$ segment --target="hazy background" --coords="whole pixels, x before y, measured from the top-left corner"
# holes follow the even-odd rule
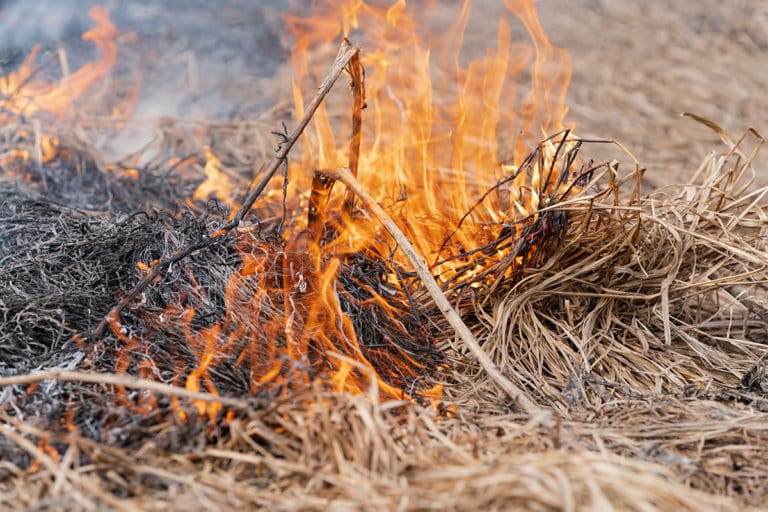
[[[764,0],[647,0],[540,0],[538,4],[542,23],[554,44],[570,49],[574,73],[568,97],[569,118],[580,135],[614,138],[625,144],[648,169],[648,184],[666,184],[691,174],[708,150],[722,147],[716,134],[679,114],[688,110],[717,122],[736,139],[748,126],[768,134],[768,3]],[[212,2],[200,0],[133,1],[49,0],[0,0],[0,74],[5,74],[18,65],[34,43],[40,43],[43,72],[59,73],[57,47],[65,47],[72,69],[94,55],[92,46],[79,38],[92,25],[86,13],[90,5],[105,4],[120,32],[137,34],[134,39],[124,35],[118,62],[145,63],[141,99],[135,110],[136,117],[175,116],[224,120],[253,117],[289,97],[288,69],[289,43],[279,13],[291,3],[284,0],[259,1],[227,0]],[[468,54],[495,45],[496,19],[505,12],[502,1],[476,1],[466,39]],[[461,2],[440,1],[434,24],[446,23],[454,17]],[[768,151],[763,151],[757,166],[761,181],[768,183]],[[593,150],[599,156],[620,156],[598,147]],[[524,34],[518,25],[514,34]],[[308,2],[291,2],[300,7]]]

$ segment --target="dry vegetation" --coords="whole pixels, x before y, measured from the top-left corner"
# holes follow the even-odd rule
[[[446,342],[443,349],[450,362],[444,406],[454,412],[440,416],[413,403],[379,402],[377,389],[359,396],[337,395],[316,387],[281,398],[231,404],[243,411],[226,436],[209,437],[202,427],[186,426],[171,418],[152,427],[153,436],[127,449],[33,426],[41,420],[22,421],[3,412],[3,436],[41,462],[35,472],[3,462],[4,506],[56,508],[176,509],[200,502],[211,508],[256,506],[281,509],[542,509],[728,509],[763,502],[768,478],[768,421],[764,358],[766,334],[766,190],[748,186],[750,143],[757,142],[752,132],[747,140],[707,159],[692,183],[639,196],[637,175],[619,176],[608,166],[581,195],[557,206],[570,212],[569,228],[558,248],[514,286],[500,287],[464,308],[465,320],[504,373],[555,415],[523,417],[472,362]],[[38,452],[38,439],[63,450],[60,463]]]
[[[176,510],[201,506],[213,510],[261,508],[271,510],[711,510],[759,509],[768,499],[768,387],[768,189],[755,184],[756,160],[762,139],[753,129],[734,141],[715,124],[696,118],[689,120],[721,139],[684,182],[644,191],[642,165],[599,165],[579,194],[560,198],[546,214],[567,212],[568,224],[558,243],[532,261],[520,277],[453,302],[466,324],[501,371],[545,412],[525,416],[454,336],[426,291],[419,289],[416,298],[442,331],[440,372],[430,377],[446,383],[440,412],[411,401],[383,401],[375,384],[361,395],[334,394],[319,382],[281,394],[234,398],[226,404],[236,413],[225,432],[171,415],[149,418],[100,437],[51,428],[44,415],[21,414],[12,406],[0,410],[0,454],[0,506],[11,509],[60,510]],[[119,261],[147,261],[160,246],[163,255],[202,239],[223,217],[215,212],[182,216],[120,217],[131,202],[143,197],[142,207],[166,207],[190,193],[182,182],[165,189],[167,169],[148,166],[144,183],[116,180],[111,194],[95,213],[61,207],[49,199],[4,190],[0,252],[1,267],[20,275],[30,271],[17,258],[20,247],[29,250],[27,264],[51,253],[62,259],[47,264],[67,269],[66,250],[87,250],[77,269],[108,265],[109,274],[94,285],[105,297],[78,296],[78,282],[69,278],[27,296],[6,288],[0,306],[6,316],[0,338],[5,347],[30,321],[50,320],[39,328],[52,338],[66,330],[50,290],[66,293],[75,302],[93,300],[105,315],[111,297],[130,286],[135,270],[118,268]],[[77,388],[78,374],[61,374],[81,396],[117,402],[114,383],[138,390],[151,389],[159,396],[216,400],[215,396],[174,391],[142,380],[96,381]],[[245,169],[271,146],[244,125],[210,125],[210,136],[234,140],[228,160]],[[194,275],[207,281],[214,304],[232,264],[229,241],[186,262]],[[14,353],[19,369],[31,353],[50,368],[66,366],[35,346]],[[0,395],[36,379],[13,376],[0,379]],[[3,148],[25,145],[16,127],[5,127]],[[181,127],[165,127],[175,153],[187,138]],[[150,305],[187,283],[174,281],[165,293],[162,283],[146,299]],[[55,192],[69,181],[49,174],[38,181]],[[71,354],[78,348],[58,341],[48,346]],[[93,166],[87,173],[105,180],[115,177]],[[36,303],[34,319],[13,315]],[[14,463],[36,460],[32,469]],[[40,283],[40,272],[27,278]],[[95,157],[78,153],[83,162]],[[615,135],[609,126],[599,133]]]
[[[568,48],[573,58],[574,72],[569,94],[570,119],[582,135],[615,138],[628,147],[650,171],[645,178],[648,188],[680,183],[690,178],[702,160],[718,143],[717,134],[680,116],[681,112],[694,112],[718,123],[729,133],[741,133],[746,127],[755,127],[764,135],[768,99],[763,92],[768,78],[768,6],[761,0],[703,1],[657,0],[639,3],[628,0],[547,0],[538,3],[544,27],[557,45]],[[759,185],[768,184],[768,154],[764,151],[756,160]]]

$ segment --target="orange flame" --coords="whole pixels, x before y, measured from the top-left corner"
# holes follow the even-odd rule
[[[96,26],[82,35],[83,40],[92,42],[96,47],[100,55],[99,59],[87,63],[71,74],[66,74],[57,82],[51,82],[39,73],[36,62],[40,47],[36,44],[17,70],[11,72],[5,77],[0,77],[0,123],[11,123],[17,115],[31,116],[46,114],[58,118],[71,111],[76,100],[81,97],[97,82],[112,71],[116,63],[117,53],[115,39],[119,33],[109,19],[108,9],[97,6],[88,11]],[[32,156],[38,164],[49,162],[56,157],[59,149],[59,138],[48,133],[38,133],[37,129],[33,139],[35,149],[30,156],[28,151],[16,151],[0,155],[0,165],[6,173],[13,175],[19,174],[15,164],[27,162]],[[27,136],[26,130],[19,130],[19,136]],[[62,61],[62,66],[66,71],[66,63]]]
[[[36,74],[37,68],[35,64],[40,47],[36,45],[25,59],[17,71],[12,72],[6,77],[0,77],[0,110],[17,114],[33,115],[39,112],[46,112],[56,116],[60,115],[70,107],[73,101],[80,97],[99,80],[112,71],[116,63],[117,55],[115,40],[118,33],[115,27],[111,22],[107,8],[98,6],[90,9],[89,14],[97,25],[82,35],[83,40],[93,42],[100,54],[100,59],[87,63],[75,72],[63,77],[58,83],[51,83]]]
[[[503,15],[498,21],[496,47],[477,60],[462,65],[463,36],[471,17],[472,1],[465,0],[454,23],[440,34],[430,36],[426,23],[402,0],[384,9],[359,0],[329,0],[320,4],[310,19],[287,16],[288,26],[298,38],[293,56],[294,92],[298,115],[302,114],[306,84],[319,81],[321,68],[310,68],[311,51],[354,31],[355,42],[363,48],[361,58],[366,70],[367,109],[365,116],[360,164],[360,180],[399,223],[428,262],[447,262],[434,267],[435,274],[448,281],[460,268],[465,272],[472,261],[454,261],[452,257],[492,242],[500,224],[510,224],[539,208],[540,195],[532,192],[541,186],[541,176],[521,176],[506,187],[513,190],[508,202],[492,198],[475,207],[479,197],[519,164],[539,137],[561,130],[566,112],[565,95],[570,79],[570,60],[566,51],[552,46],[538,20],[533,0],[505,0],[506,7],[526,28],[533,46],[511,41],[511,25]],[[307,170],[346,166],[347,146],[337,141],[336,134],[345,133],[338,125],[344,124],[321,107],[304,142],[310,148],[293,168],[298,189],[308,190]],[[349,224],[334,250],[353,253],[368,245],[373,235],[368,228]],[[530,90],[518,105],[520,75],[527,69],[533,56]],[[471,210],[472,214],[456,229],[462,216]],[[501,165],[505,154],[513,166]],[[509,140],[501,148],[498,140]]]
[[[48,456],[55,462],[59,462],[60,456],[58,451],[42,437],[38,442],[37,449],[39,454]],[[30,474],[38,472],[42,464],[42,460],[39,455],[32,463],[27,470]]]
[[[293,92],[297,116],[303,115],[304,93],[324,76],[326,60],[317,56],[342,36],[354,32],[355,41],[363,47],[362,62],[366,70],[366,108],[358,176],[407,233],[444,283],[460,274],[487,267],[513,250],[508,248],[493,255],[474,250],[498,238],[503,226],[516,226],[519,219],[532,215],[542,206],[542,197],[565,185],[543,178],[556,150],[554,143],[544,147],[544,159],[534,165],[532,174],[519,174],[492,200],[480,201],[501,177],[511,176],[528,152],[527,144],[563,127],[565,93],[571,75],[567,52],[554,47],[543,33],[532,0],[506,1],[506,6],[528,31],[532,46],[511,41],[512,27],[504,16],[498,22],[496,46],[478,60],[462,64],[463,34],[470,21],[471,1],[465,1],[453,25],[436,37],[428,34],[425,23],[401,0],[384,9],[359,0],[327,0],[308,18],[286,16],[295,37]],[[387,363],[393,367],[377,371],[369,339],[360,338],[342,304],[342,296],[350,294],[338,280],[344,260],[358,253],[389,254],[379,226],[369,220],[354,220],[342,210],[342,195],[327,178],[310,170],[344,166],[348,157],[347,144],[337,142],[337,134],[349,133],[348,106],[336,109],[330,100],[321,105],[304,137],[304,155],[291,165],[293,191],[308,199],[310,216],[289,218],[284,253],[276,255],[270,246],[241,240],[244,267],[229,280],[226,299],[227,317],[222,323],[187,335],[200,364],[187,376],[187,389],[217,391],[210,377],[212,365],[237,347],[237,363],[251,366],[252,392],[266,382],[305,381],[315,368],[326,374],[328,384],[341,391],[362,392],[373,382],[385,397],[408,398],[396,383],[415,377],[421,364],[391,342]],[[204,197],[217,193],[224,182],[217,158],[207,150],[206,180],[197,190]],[[384,320],[398,325],[400,312],[374,290],[365,302],[390,318]],[[533,70],[529,93],[518,101],[519,75],[531,65]],[[442,387],[417,390],[418,395],[438,409]],[[199,415],[213,418],[220,410],[218,403],[197,403]],[[382,275],[379,289],[399,286],[395,275]],[[326,222],[331,224],[337,236],[323,237]],[[524,132],[501,147],[504,134]],[[501,163],[505,152],[511,163]],[[311,369],[297,375],[295,368]]]
[[[204,147],[206,162],[204,166],[205,180],[198,185],[193,195],[194,199],[199,200],[206,200],[212,198],[218,199],[224,201],[231,201],[234,196],[235,183],[233,178],[222,170],[222,162],[211,150],[209,146]]]

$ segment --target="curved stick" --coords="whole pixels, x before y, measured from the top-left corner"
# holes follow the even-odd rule
[[[417,274],[440,310],[467,348],[494,382],[513,399],[517,401],[525,412],[532,416],[545,414],[545,410],[528,397],[526,393],[507,378],[484,351],[475,337],[452,306],[430,272],[424,260],[418,253],[405,235],[386,212],[379,205],[375,200],[362,186],[347,168],[326,169],[321,172],[344,183],[354,194],[358,196],[364,205],[384,226],[399,245],[414,267]]]

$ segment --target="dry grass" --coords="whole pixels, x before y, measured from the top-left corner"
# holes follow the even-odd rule
[[[518,285],[479,308],[487,334],[486,347],[498,354],[498,361],[537,386],[543,398],[556,399],[562,392],[562,383],[588,374],[597,375],[614,387],[663,392],[688,386],[732,386],[764,354],[767,268],[766,263],[766,188],[750,189],[748,150],[727,140],[731,149],[726,155],[711,154],[692,181],[684,186],[659,189],[642,198],[633,189],[624,199],[614,186],[563,205],[571,213],[571,229],[564,243],[543,267],[529,273]],[[582,393],[572,399],[596,405],[606,399]]]
[[[443,348],[446,360],[444,414],[411,402],[382,402],[375,387],[357,396],[329,392],[318,383],[277,398],[230,402],[237,414],[224,432],[212,431],[203,421],[183,423],[174,414],[142,429],[151,434],[126,448],[67,432],[46,430],[42,418],[18,419],[9,408],[0,413],[0,432],[4,445],[38,462],[31,469],[0,460],[0,508],[39,510],[175,510],[202,506],[207,509],[334,510],[723,510],[760,508],[768,497],[768,381],[765,370],[768,336],[768,189],[750,184],[755,147],[762,141],[753,131],[736,144],[721,133],[726,150],[709,153],[690,182],[640,194],[638,169],[623,175],[611,164],[581,194],[556,206],[569,214],[568,230],[554,252],[527,269],[519,280],[457,305],[466,323],[501,370],[554,416],[526,417],[447,336]],[[270,153],[269,142],[253,139],[254,126],[238,123],[213,128],[207,138],[219,141],[237,174],[254,171],[253,152]],[[161,155],[200,151],[199,128],[172,121],[161,127]],[[35,146],[35,141],[13,139],[19,131],[6,126],[4,147]],[[162,205],[188,192],[174,189],[149,200],[148,206]],[[101,396],[113,396],[113,386],[101,382],[92,389]],[[625,116],[620,132],[645,133]],[[127,190],[126,205],[141,196],[147,191]],[[678,153],[689,139],[674,137],[671,144]],[[633,95],[616,95],[617,101],[633,102]],[[578,103],[583,110],[599,103],[587,100]],[[121,210],[121,205],[105,203],[104,209]]]
[[[228,435],[211,437],[170,418],[154,427],[155,435],[130,451],[69,434],[38,430],[33,424],[2,414],[3,436],[41,462],[35,471],[1,463],[3,507],[43,509],[120,509],[173,510],[199,505],[215,511],[234,507],[285,510],[465,510],[469,509],[572,510],[727,510],[761,505],[768,483],[768,396],[762,357],[766,352],[766,190],[749,187],[750,145],[757,137],[749,131],[747,141],[731,144],[724,154],[712,153],[703,163],[694,182],[640,196],[634,187],[638,179],[607,176],[559,207],[570,211],[569,229],[556,252],[511,287],[478,299],[471,316],[465,307],[465,320],[503,371],[558,415],[554,425],[545,418],[524,418],[514,413],[515,405],[493,387],[461,353],[447,354],[452,362],[445,404],[455,406],[453,413],[438,418],[433,411],[412,403],[380,402],[376,388],[357,396],[333,394],[318,386],[253,406],[231,424]],[[40,439],[62,452],[60,462],[38,449]]]

